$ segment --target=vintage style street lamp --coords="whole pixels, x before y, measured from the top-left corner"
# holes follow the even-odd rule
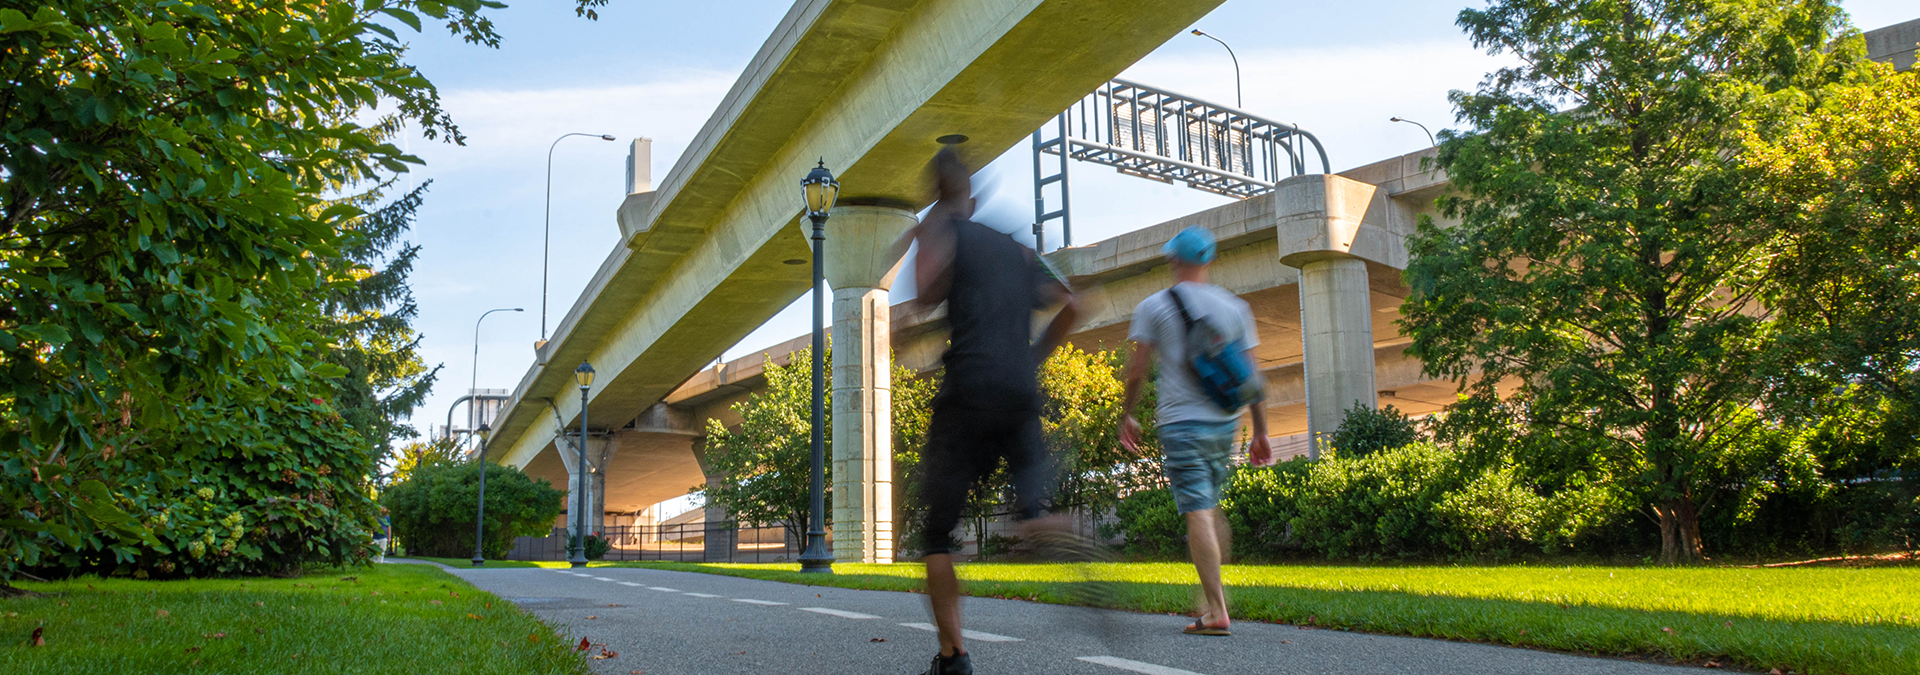
[[[812,294],[813,314],[812,350],[812,393],[810,507],[806,546],[800,557],[802,573],[832,573],[833,557],[825,542],[824,514],[824,379],[823,375],[825,351],[823,322],[824,312],[822,291],[824,271],[825,224],[838,195],[839,185],[822,160],[801,183],[807,216],[812,222],[813,259]]]
[[[481,567],[485,562],[482,545],[484,533],[485,455],[486,445],[490,432],[490,426],[484,422],[477,426],[476,432],[479,440],[475,463],[479,469],[478,507],[477,511],[475,548],[471,562],[474,567]]]
[[[580,391],[581,401],[579,438],[577,443],[576,482],[575,525],[569,562],[571,567],[584,567],[587,563],[584,550],[587,522],[587,501],[586,494],[588,487],[586,446],[588,435],[587,405],[589,388],[593,382],[595,372],[590,363],[584,361],[575,371],[575,379]]]

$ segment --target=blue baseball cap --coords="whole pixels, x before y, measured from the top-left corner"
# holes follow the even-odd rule
[[[1217,251],[1215,238],[1207,228],[1196,225],[1185,228],[1168,241],[1162,248],[1163,255],[1170,259],[1193,265],[1202,265],[1210,263],[1215,259]]]

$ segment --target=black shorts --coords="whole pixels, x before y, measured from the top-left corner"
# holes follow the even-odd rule
[[[1008,474],[1016,492],[1016,519],[1025,520],[1044,514],[1051,479],[1042,445],[1038,411],[978,409],[936,402],[930,424],[929,439],[923,454],[921,491],[927,507],[922,533],[925,554],[951,553],[954,546],[951,534],[960,521],[970,494],[994,472],[1002,458],[1007,462]]]

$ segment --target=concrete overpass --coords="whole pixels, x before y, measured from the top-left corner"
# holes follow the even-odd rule
[[[500,419],[487,455],[572,488],[572,452],[556,452],[556,439],[577,425],[582,406],[570,373],[584,359],[601,372],[588,401],[594,527],[609,512],[636,512],[706,481],[702,427],[706,419],[737,422],[728,407],[758,387],[761,354],[703,370],[703,366],[807,290],[809,252],[801,230],[796,182],[816,158],[842,170],[843,204],[830,222],[827,269],[835,295],[835,555],[842,560],[891,561],[892,513],[887,397],[890,352],[916,371],[934,368],[944,341],[940,314],[895,313],[885,298],[897,262],[884,249],[927,201],[918,176],[942,135],[964,134],[963,157],[978,167],[1216,5],[1216,1],[971,0],[801,1],[795,5],[658,191],[633,193],[616,214],[623,237],[523,379]],[[1451,400],[1452,384],[1424,379],[1394,324],[1407,257],[1403,239],[1446,186],[1446,177],[1420,169],[1430,150],[1330,175],[1303,176],[1283,181],[1274,192],[1087,246],[1047,254],[1089,298],[1090,318],[1071,339],[1086,349],[1120,344],[1134,303],[1166,285],[1157,247],[1190,223],[1211,227],[1223,243],[1215,280],[1250,301],[1259,320],[1273,431],[1303,447],[1314,434],[1330,432],[1350,405],[1390,402],[1413,414],[1435,411]],[[1911,66],[1918,20],[1868,34],[1872,55]],[[767,352],[778,362],[805,344],[803,337]]]
[[[1209,12],[1221,0],[801,0],[794,5],[656,191],[631,194],[616,215],[623,236],[523,378],[498,421],[487,451],[489,459],[527,467],[555,454],[555,440],[577,422],[583,406],[570,374],[584,360],[601,373],[587,398],[590,464],[654,465],[660,460],[645,443],[627,447],[600,432],[623,427],[809,288],[808,247],[799,227],[798,180],[820,159],[840,174],[843,209],[831,221],[828,267],[835,293],[836,321],[841,346],[886,339],[886,291],[894,265],[884,249],[929,200],[920,174],[943,136],[962,134],[961,156],[972,166],[982,166],[1073,102]],[[842,559],[891,559],[890,521],[837,516],[836,554]],[[860,497],[853,510],[866,514],[891,513],[890,472],[871,460],[885,448],[869,448],[863,475],[841,470],[867,489],[837,491],[837,499]],[[884,381],[843,400],[885,401]],[[869,411],[861,436],[885,426],[885,410]],[[868,366],[886,374],[884,346]],[[835,415],[853,423],[860,414]]]

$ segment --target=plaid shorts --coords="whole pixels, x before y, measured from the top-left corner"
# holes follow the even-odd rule
[[[1220,494],[1231,474],[1231,453],[1238,428],[1238,420],[1224,422],[1175,422],[1160,426],[1158,430],[1165,456],[1164,470],[1170,482],[1178,511],[1182,514],[1216,508],[1219,502]]]

